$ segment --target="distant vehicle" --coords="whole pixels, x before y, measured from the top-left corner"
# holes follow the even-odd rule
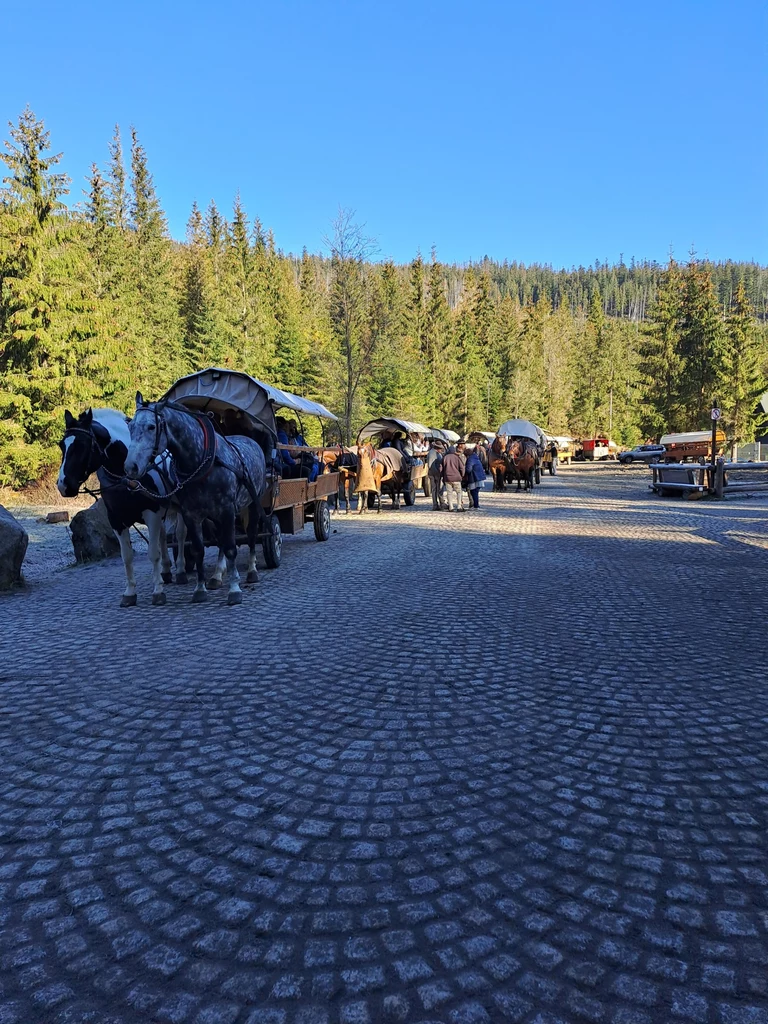
[[[690,459],[697,460],[701,458],[711,460],[711,430],[699,431],[665,435],[660,438],[660,443],[665,449],[664,459],[668,462],[681,462]],[[716,435],[716,454],[722,454],[725,448],[726,438],[725,434],[718,429]]]
[[[583,439],[581,443],[581,449],[576,451],[576,458],[586,461],[598,461],[611,459],[616,460],[618,452],[618,445],[603,435],[588,439]]]
[[[646,444],[639,445],[630,450],[619,453],[618,460],[622,465],[628,465],[635,462],[650,463],[663,460],[666,455],[666,449],[664,445],[660,444]]]

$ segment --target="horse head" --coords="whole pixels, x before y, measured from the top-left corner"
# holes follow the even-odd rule
[[[68,409],[64,414],[65,432],[59,446],[63,455],[57,480],[57,488],[63,497],[74,497],[91,474],[106,463],[114,454],[120,462],[123,450],[127,449],[128,431],[126,418],[116,410],[109,409],[97,410],[96,416],[90,407],[75,418]],[[118,453],[109,452],[110,447],[119,441],[123,446]]]
[[[134,415],[130,422],[130,443],[125,462],[125,474],[128,479],[137,480],[144,476],[158,455],[166,446],[164,441],[167,431],[163,417],[163,402],[146,402],[139,390],[136,394],[136,407]]]

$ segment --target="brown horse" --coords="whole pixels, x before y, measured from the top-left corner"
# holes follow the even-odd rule
[[[497,435],[494,439],[488,454],[488,468],[493,480],[493,490],[501,492],[505,492],[505,480],[510,467],[507,451],[506,440],[505,436]]]
[[[517,491],[521,490],[524,484],[524,491],[533,490],[535,471],[539,461],[538,447],[533,440],[525,438],[512,438],[507,447],[507,454],[510,470],[513,480],[517,480]]]
[[[384,463],[377,458],[377,453],[371,444],[367,443],[358,446],[357,451],[358,466],[357,467],[355,492],[358,496],[358,514],[363,514],[367,509],[370,495],[374,496],[377,512],[381,513],[381,494],[382,484],[387,478],[387,469]]]
[[[358,458],[357,449],[339,445],[331,449],[324,449],[321,456],[325,471],[334,471],[339,473],[340,483],[340,489],[345,505],[345,514],[349,513],[356,482],[358,467]],[[338,509],[338,492],[336,498],[336,506]]]

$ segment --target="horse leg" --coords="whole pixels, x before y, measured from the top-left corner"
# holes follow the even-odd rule
[[[205,584],[204,563],[205,548],[202,533],[202,525],[191,519],[185,523],[189,532],[190,545],[197,575],[197,581],[192,598],[192,603],[201,603],[207,601],[207,592]]]
[[[175,563],[175,583],[178,585],[186,585],[188,582],[188,576],[186,568],[186,552],[187,530],[186,524],[180,511],[176,511],[175,516],[176,520],[175,533],[177,549]]]
[[[163,584],[171,584],[173,581],[173,576],[171,570],[171,562],[168,550],[168,545],[166,528],[164,515],[158,514],[160,521],[160,534],[159,539],[160,547],[161,569],[161,578]]]
[[[256,503],[251,505],[247,528],[247,539],[249,550],[249,559],[246,583],[255,585],[259,580],[258,569],[256,564],[257,550],[257,541],[259,532],[264,532],[266,528],[264,521],[265,517],[261,506],[255,508]]]
[[[148,528],[149,540],[149,556],[152,564],[153,576],[153,592],[151,602],[153,606],[163,606],[166,602],[166,595],[163,588],[165,574],[161,570],[162,553],[161,548],[166,539],[164,524],[161,514],[148,511],[143,512],[143,518]],[[167,545],[166,547],[166,560],[167,558]],[[168,575],[170,581],[170,571]]]
[[[222,549],[220,547],[215,570],[207,582],[206,586],[208,590],[217,590],[221,588],[224,574],[227,567],[227,561]]]
[[[227,600],[227,604],[231,606],[242,603],[242,592],[240,586],[240,577],[236,565],[237,551],[235,513],[233,507],[227,514],[225,523],[222,527],[220,545],[225,556],[229,577],[229,590]]]
[[[129,527],[119,533],[115,532],[120,545],[121,555],[126,576],[127,585],[120,602],[120,607],[131,607],[137,605],[136,585],[134,573],[134,552],[131,544]]]

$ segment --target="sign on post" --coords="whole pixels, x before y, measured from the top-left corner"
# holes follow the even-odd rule
[[[711,419],[714,421],[718,421],[722,415],[722,411],[716,407],[711,408]]]

